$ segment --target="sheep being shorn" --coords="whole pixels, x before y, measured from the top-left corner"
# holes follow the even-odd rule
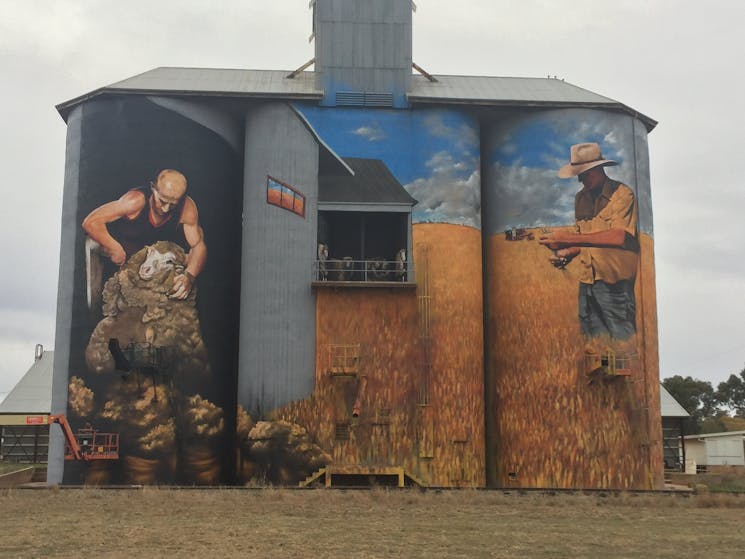
[[[209,376],[209,365],[207,351],[203,341],[196,306],[196,286],[185,300],[176,300],[169,297],[173,290],[173,279],[184,270],[185,253],[179,246],[172,243],[161,241],[136,253],[106,283],[103,290],[103,317],[92,333],[86,351],[86,362],[90,370],[99,373],[114,372],[114,362],[108,347],[109,338],[117,338],[122,348],[131,342],[147,342],[154,346],[170,347],[178,361],[177,366],[185,381],[205,379]]]
[[[101,419],[109,421],[120,435],[121,453],[125,457],[124,464],[134,464],[124,472],[129,481],[146,483],[176,480],[193,483],[217,483],[220,473],[220,462],[216,453],[223,430],[222,409],[205,398],[205,391],[214,390],[214,383],[196,309],[196,286],[184,301],[170,298],[175,277],[184,271],[186,255],[182,248],[170,242],[160,241],[137,252],[106,282],[103,292],[103,318],[93,330],[84,355],[90,372],[97,375],[96,384],[103,387],[103,405],[96,411]],[[136,366],[126,375],[115,374],[115,365],[109,349],[109,341],[116,337],[123,349],[134,342],[146,358],[156,355],[159,347],[168,357],[167,362],[152,362],[150,367]]]
[[[138,273],[140,278],[147,281],[159,274],[175,269],[182,273],[184,268],[182,264],[177,264],[177,257],[172,250],[168,250],[161,252],[154,246],[147,246],[146,258],[139,268]]]

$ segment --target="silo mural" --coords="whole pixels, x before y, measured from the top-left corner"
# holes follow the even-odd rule
[[[383,476],[398,471],[426,484],[475,486],[484,484],[483,392],[483,330],[478,123],[468,115],[450,110],[405,111],[323,108],[298,103],[295,107],[322,144],[344,163],[330,168],[320,163],[318,181],[318,267],[315,271],[315,386],[312,396],[266,412],[259,422],[246,415],[242,427],[243,481],[265,479],[280,483],[293,483],[321,475],[353,476],[362,472]]]
[[[662,471],[659,461],[659,410],[652,224],[646,138],[643,125],[631,117],[591,110],[568,110],[509,114],[491,122],[485,135],[485,206],[487,330],[487,403],[489,482],[500,486],[646,488],[659,486]]]
[[[77,215],[66,227],[75,228],[74,270],[67,415],[74,429],[92,429],[120,434],[120,459],[65,467],[66,483],[216,483],[230,479],[230,446],[235,418],[235,383],[240,265],[240,200],[241,169],[239,153],[242,138],[216,108],[158,98],[125,98],[89,102],[83,108],[80,133],[80,160],[68,163],[78,165]]]
[[[314,71],[235,70],[160,67],[59,105],[68,133],[53,397],[54,413],[66,413],[81,442],[93,429],[120,435],[119,458],[65,463],[65,483],[341,484],[408,483],[433,486],[656,488],[662,484],[652,215],[646,133],[657,123],[617,102],[559,80],[430,75],[411,61],[411,1],[320,0],[312,3],[316,51]],[[62,482],[62,437],[55,430],[50,443],[49,483]]]

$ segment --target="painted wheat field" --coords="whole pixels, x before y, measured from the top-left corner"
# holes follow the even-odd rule
[[[487,248],[487,283],[483,288],[481,232],[472,228],[440,224],[419,224],[414,226],[414,257],[417,278],[416,287],[371,289],[363,286],[317,289],[315,389],[310,397],[272,412],[269,417],[301,425],[335,465],[402,466],[430,486],[452,487],[493,485],[507,487],[651,489],[662,486],[653,255],[652,239],[642,236],[642,257],[637,282],[637,334],[632,343],[631,376],[589,382],[585,373],[585,342],[580,335],[577,314],[577,275],[571,266],[560,272],[548,263],[549,251],[534,241],[506,241],[502,235],[490,238]],[[359,367],[355,376],[330,376],[327,348],[333,344],[360,344]],[[296,483],[296,473],[288,469],[279,482]],[[357,399],[361,405],[359,417],[351,416]],[[484,308],[488,317],[486,337],[483,328]],[[344,436],[339,437],[339,426],[345,427]],[[487,292],[486,308],[481,293]],[[488,427],[484,432],[484,409]],[[484,339],[487,359],[484,367]]]
[[[444,224],[416,224],[413,229],[416,288],[371,289],[361,286],[317,291],[316,345],[317,349],[315,389],[311,398],[292,404],[274,412],[271,416],[301,424],[332,458],[335,465],[400,465],[430,486],[485,486],[483,323],[481,254],[481,233],[473,228]],[[328,375],[328,344],[361,344],[358,378],[339,378]],[[365,377],[366,385],[360,399],[362,406],[359,418],[352,418],[352,408],[359,389],[359,379]],[[343,441],[334,436],[337,424],[349,424],[349,437]]]
[[[499,486],[528,487],[646,489],[660,487],[662,482],[657,355],[657,333],[652,239],[642,234],[640,265],[636,283],[637,333],[626,349],[633,354],[630,376],[598,379],[590,384],[586,372],[585,341],[580,333],[577,315],[578,263],[572,263],[564,270],[557,270],[548,263],[549,251],[534,240],[508,241],[502,235],[490,237],[487,248],[489,277],[487,288],[488,321],[487,332],[487,413],[494,437],[486,443],[495,456],[496,482]]]

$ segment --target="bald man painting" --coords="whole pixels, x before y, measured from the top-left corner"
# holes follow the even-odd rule
[[[206,262],[207,252],[202,229],[199,224],[196,204],[187,194],[187,179],[180,171],[166,168],[159,173],[156,181],[151,183],[149,188],[133,188],[116,200],[102,205],[94,210],[83,220],[82,227],[91,238],[99,243],[114,265],[121,266],[130,257],[145,246],[160,241],[170,241],[180,245],[188,252],[185,271],[174,279],[173,299],[186,299]]]

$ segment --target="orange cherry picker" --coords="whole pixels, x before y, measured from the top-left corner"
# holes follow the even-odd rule
[[[59,425],[65,437],[65,460],[91,461],[96,460],[117,460],[119,456],[119,434],[99,432],[89,424],[74,434],[64,414],[53,414],[48,416],[48,421],[50,425],[55,423]]]

